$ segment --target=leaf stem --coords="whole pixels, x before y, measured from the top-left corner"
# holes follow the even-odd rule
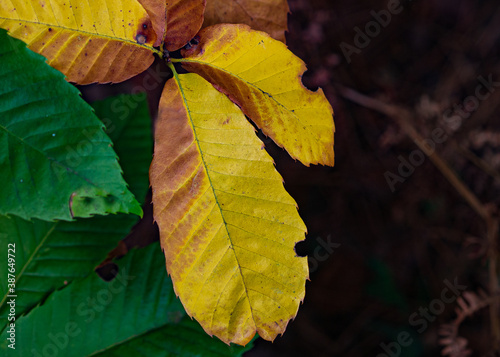
[[[174,67],[173,62],[175,62],[174,59],[172,59],[168,62],[166,62],[168,67],[169,67],[172,72],[173,76],[177,81],[178,79],[178,74]]]

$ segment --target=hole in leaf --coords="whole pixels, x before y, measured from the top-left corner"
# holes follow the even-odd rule
[[[295,250],[296,255],[300,257],[304,257],[311,253],[310,252],[310,249],[308,249],[308,245],[309,245],[306,240],[304,240],[295,244],[294,250]]]
[[[117,276],[119,269],[119,268],[116,263],[112,262],[108,262],[110,263],[97,267],[95,270],[99,277],[105,281],[107,282],[111,281]]]

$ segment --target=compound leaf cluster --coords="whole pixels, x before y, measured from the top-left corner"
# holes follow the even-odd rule
[[[282,334],[303,300],[308,271],[306,258],[296,257],[294,245],[305,238],[306,228],[297,211],[296,203],[284,189],[282,179],[246,117],[295,159],[308,166],[312,164],[334,165],[332,108],[321,90],[312,93],[302,85],[301,78],[307,67],[284,44],[288,6],[285,0],[247,1],[219,0],[100,0],[72,6],[70,1],[42,0],[27,6],[20,0],[0,0],[0,26],[47,59],[47,63],[64,74],[68,81],[79,84],[121,82],[146,70],[157,55],[165,59],[174,76],[165,85],[159,104],[154,140],[154,157],[149,172],[153,195],[154,217],[160,228],[160,241],[173,284],[171,288],[180,298],[188,315],[194,317],[208,334],[215,335],[227,343],[248,344],[256,333],[269,341]],[[42,58],[29,52],[2,32],[0,51],[1,69],[10,81],[0,99],[2,137],[9,149],[0,153],[0,166],[9,174],[7,187],[0,189],[0,213],[16,215],[23,219],[37,218],[51,220],[111,213],[140,213],[140,207],[122,178],[111,142],[93,113],[69,84],[61,85],[62,92],[47,90],[52,77],[64,82],[60,73],[47,71],[30,79],[31,62],[44,66]],[[121,158],[131,156],[135,161],[123,160],[122,165],[132,190],[139,190],[131,182],[147,174],[133,147],[115,147]],[[58,222],[53,227],[37,221],[22,224],[40,224],[40,231],[32,234],[57,255],[55,243],[65,240]],[[172,331],[166,308],[153,299],[147,309],[151,310],[151,324],[143,328]],[[64,289],[41,308],[28,315],[23,326],[34,329],[68,291]],[[76,157],[81,161],[75,168],[64,163],[64,148],[79,148],[86,137],[92,148]],[[127,327],[117,327],[116,336],[105,336],[116,344],[127,338]],[[40,296],[61,286],[62,275],[46,289],[41,288]],[[27,59],[22,68],[16,64],[16,51],[21,51]],[[190,331],[191,323],[181,316],[174,323]],[[159,277],[164,273],[156,267],[143,273]],[[99,283],[86,279],[83,283],[95,292]],[[103,347],[98,344],[83,346],[93,353]],[[17,218],[4,218],[10,227],[17,224]],[[106,229],[93,222],[91,227],[99,233]],[[128,312],[139,309],[126,301]],[[77,303],[66,297],[69,310]],[[81,278],[77,273],[68,273],[68,279]],[[191,73],[178,75],[179,66]],[[103,115],[114,114],[101,105]],[[57,174],[62,175],[57,184],[51,188]],[[32,107],[43,106],[44,115]],[[115,350],[124,351],[125,344]]]

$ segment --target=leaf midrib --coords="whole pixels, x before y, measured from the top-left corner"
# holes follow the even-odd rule
[[[181,94],[188,116],[195,139],[202,161],[207,177],[209,181],[210,189],[211,187],[218,208],[230,243],[232,248],[234,246],[228,228],[221,205],[219,204],[217,195],[209,173],[209,171],[204,157],[203,152],[200,146],[195,127],[191,116],[191,112],[188,105],[186,105],[187,101],[184,92],[183,88],[180,82],[179,76],[172,64],[169,65],[173,73]],[[238,269],[243,285],[245,292],[246,297],[249,302],[250,311],[253,321],[257,329],[257,323],[255,319],[253,310],[244,277],[241,268],[241,266],[235,253],[234,248],[232,250],[237,263]]]
[[[147,49],[154,53],[156,53],[162,57],[162,53],[158,50],[151,46],[143,45],[129,39],[119,37],[115,37],[107,35],[100,33],[95,33],[73,28],[63,26],[56,24],[50,24],[46,23],[27,20],[17,18],[9,18],[0,16],[0,20],[13,21],[18,21],[34,25],[46,26],[50,28],[57,28],[62,30],[71,31],[80,34],[88,36],[93,36],[124,43],[138,47]]]
[[[210,63],[202,61],[183,58],[181,59],[172,59],[172,62],[177,62],[182,64],[184,62],[189,63],[193,63],[212,68],[218,70],[238,79],[242,82],[253,88],[257,91],[268,97],[274,101],[277,105],[281,107],[289,113],[306,132],[308,132],[306,128],[313,125],[304,125],[300,119],[297,115],[294,110],[291,110],[281,103],[271,94],[266,92],[261,89],[256,85],[242,78],[238,75],[225,69]],[[309,132],[314,139],[319,141],[320,139],[315,133]]]
[[[54,162],[59,164],[63,167],[69,172],[70,172],[80,179],[99,189],[103,189],[103,188],[94,183],[87,178],[82,176],[76,171],[66,165],[63,165],[60,161],[50,157],[42,150],[28,143],[22,138],[16,135],[7,129],[4,125],[0,125],[0,128],[4,130],[7,134],[20,141],[24,146],[28,147],[37,152],[42,156],[48,161]],[[110,194],[106,189],[105,191],[110,195]]]
[[[138,334],[132,335],[128,337],[116,342],[90,354],[89,357],[94,356],[119,347],[128,343],[132,341],[153,333],[154,333],[170,325],[174,324],[176,324],[171,321],[167,321],[161,325],[142,332]]]
[[[58,222],[55,222],[40,242],[32,253],[31,255],[24,265],[20,273],[16,274],[16,284],[21,278],[23,274],[27,268],[31,263],[34,257],[38,252],[53,232],[58,224],[59,224],[59,220]],[[7,288],[7,290],[4,296],[0,302],[0,309],[4,304],[9,294]]]

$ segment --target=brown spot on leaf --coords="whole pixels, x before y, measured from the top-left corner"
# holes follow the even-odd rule
[[[139,24],[135,38],[137,42],[137,43],[141,44],[150,43],[154,43],[156,40],[156,34],[153,29],[153,27],[151,21],[148,16],[139,22]]]
[[[145,44],[147,41],[147,37],[141,34],[137,34],[136,39],[137,43],[141,44]]]
[[[73,192],[70,197],[69,200],[69,209],[71,217],[74,218],[74,215],[72,209],[73,203],[73,199],[75,195],[76,197],[76,192]]]

